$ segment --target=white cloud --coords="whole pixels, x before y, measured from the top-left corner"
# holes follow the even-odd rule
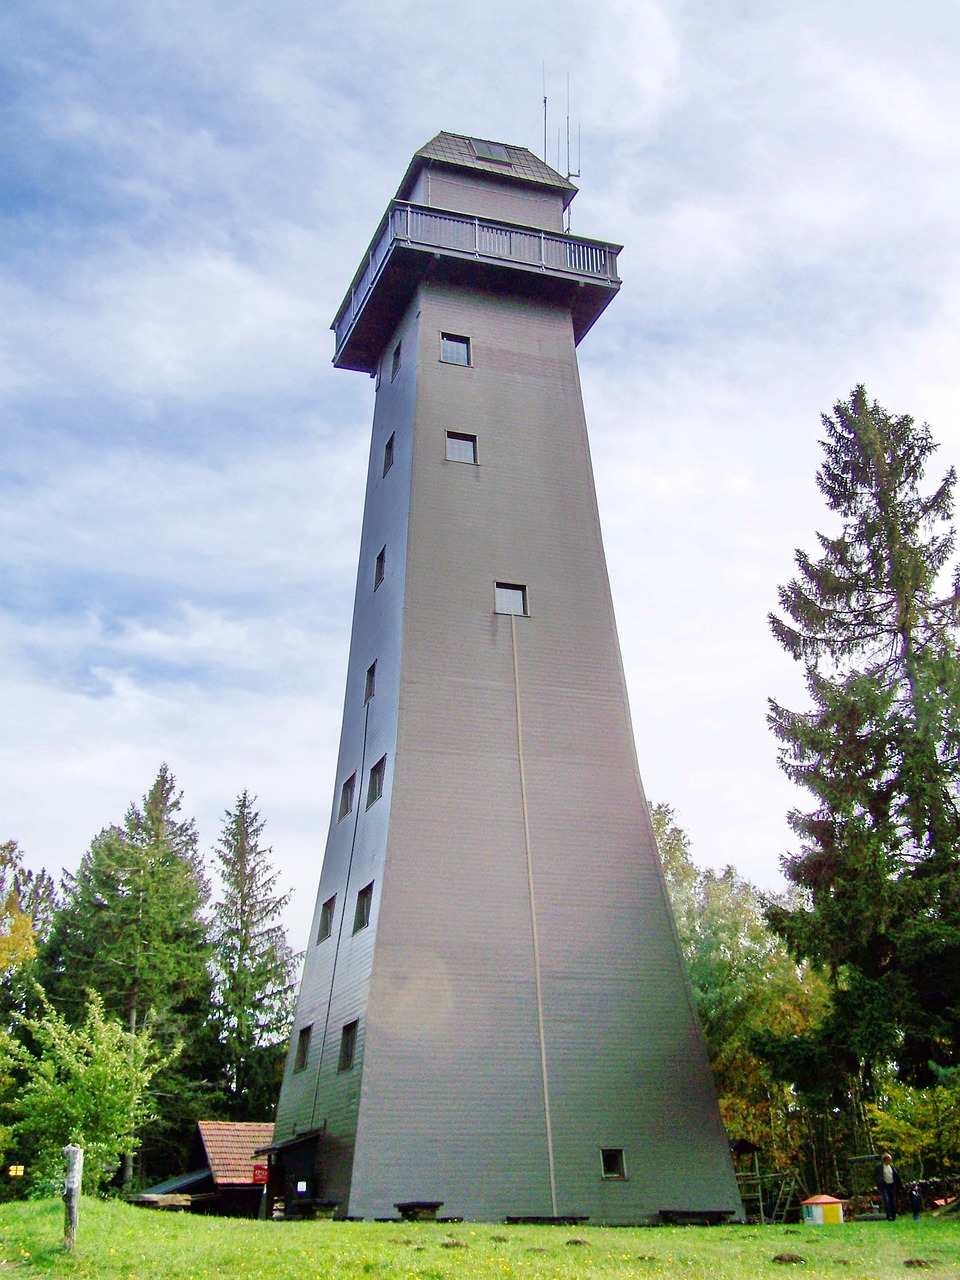
[[[288,915],[292,941],[302,946],[310,918],[331,800],[340,691],[346,660],[346,635],[331,647],[315,641],[309,660],[300,664],[297,688],[260,695],[235,689],[225,698],[219,688],[185,685],[151,689],[131,678],[108,673],[109,685],[96,696],[59,687],[7,662],[0,680],[0,702],[4,707],[4,731],[0,754],[5,832],[19,841],[29,861],[58,873],[61,867],[74,868],[90,840],[103,826],[121,821],[127,806],[145,794],[162,760],[168,761],[185,793],[184,812],[197,816],[203,851],[209,851],[218,835],[222,813],[245,786],[257,794],[283,884],[298,889]]]
[[[268,438],[234,452],[226,432],[219,461],[129,447],[67,459],[62,466],[41,469],[30,484],[11,493],[0,511],[0,529],[9,562],[41,572],[54,568],[74,573],[101,570],[125,578],[141,576],[188,591],[200,588],[228,593],[255,591],[269,574],[269,586],[339,578],[355,566],[367,443],[358,428],[355,435],[271,444]],[[354,502],[342,501],[344,488],[353,493]]]

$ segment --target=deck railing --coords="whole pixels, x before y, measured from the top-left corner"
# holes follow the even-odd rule
[[[398,242],[446,250],[488,261],[507,261],[550,273],[559,273],[611,282],[617,282],[617,247],[540,230],[513,227],[480,218],[428,209],[398,201],[390,206],[379,234],[335,324],[336,346],[339,350],[356,316],[360,310],[393,243]]]

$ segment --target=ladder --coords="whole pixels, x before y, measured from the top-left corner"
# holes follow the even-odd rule
[[[792,1203],[797,1183],[797,1170],[788,1170],[781,1173],[777,1196],[770,1217],[771,1224],[782,1224],[786,1219],[786,1215]]]

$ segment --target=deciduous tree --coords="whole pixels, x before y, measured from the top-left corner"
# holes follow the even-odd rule
[[[955,1171],[960,1165],[960,1086],[955,1079],[918,1089],[892,1081],[884,1082],[878,1103],[867,1104],[867,1114],[877,1150],[896,1150],[901,1161],[910,1165],[914,1174],[919,1177],[942,1177]]]
[[[757,1049],[757,1037],[772,1031],[785,1036],[801,1032],[818,1022],[826,1003],[824,984],[805,966],[798,966],[764,920],[764,901],[758,891],[729,866],[721,872],[697,868],[692,859],[688,838],[671,807],[659,803],[651,811],[679,933],[717,1087],[723,1118],[731,1137],[745,1137],[762,1149],[764,1160],[779,1168],[803,1163],[809,1129],[787,1085],[775,1075]]]
[[[0,844],[0,976],[4,976],[34,960],[38,940],[42,940],[48,930],[55,901],[54,883],[46,871],[34,872],[24,867],[22,854],[16,841],[9,840]]]
[[[36,1190],[44,1191],[55,1185],[62,1170],[62,1148],[73,1141],[84,1148],[84,1179],[87,1190],[97,1190],[115,1172],[122,1156],[135,1147],[143,1127],[154,1117],[147,1090],[159,1070],[176,1056],[176,1049],[164,1056],[146,1025],[132,1032],[106,1013],[101,997],[90,991],[81,1021],[74,1026],[51,1006],[41,992],[42,1013],[36,1017],[17,1016],[18,1029],[29,1033],[30,1047],[7,1031],[0,1050],[6,1068],[23,1077],[13,1103],[15,1134],[29,1153],[30,1180]]]

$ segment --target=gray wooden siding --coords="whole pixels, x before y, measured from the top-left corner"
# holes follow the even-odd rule
[[[412,307],[388,345],[373,423],[343,720],[329,831],[288,1053],[275,1130],[277,1142],[326,1123],[330,1136],[349,1147],[354,1137],[366,1031],[365,1016],[368,983],[379,907],[396,744],[407,531],[416,391],[416,308]],[[342,1027],[356,1017],[361,1022],[352,1072],[336,1072]],[[372,880],[375,884],[370,925],[356,935],[352,934],[356,893]],[[368,810],[365,803],[370,769],[384,754],[387,759],[384,793]],[[309,1066],[302,1072],[292,1071],[300,1027],[313,1024]],[[331,936],[317,944],[321,905],[335,894],[336,907]],[[354,772],[357,776],[353,812],[338,819],[342,783]],[[384,582],[374,591],[374,562],[382,546],[387,548]],[[338,1176],[347,1182],[326,1188],[329,1195],[348,1199],[350,1162]],[[376,692],[367,703],[364,698],[367,668],[377,661]],[[398,341],[401,345],[401,370],[391,381],[389,364]],[[384,446],[394,436],[393,465],[383,474]]]
[[[342,740],[328,844],[278,1116],[277,1139],[325,1123],[345,1152],[330,1168],[326,1192],[352,1215],[386,1217],[401,1200],[443,1200],[445,1213],[469,1218],[584,1213],[595,1222],[635,1222],[667,1209],[738,1209],[739,1202],[702,1036],[691,1005],[639,774],[604,556],[569,312],[561,307],[426,280],[386,352],[376,402]],[[495,581],[527,585],[530,617],[511,618],[494,612]],[[315,946],[320,907],[335,891],[343,925],[334,973],[335,937]],[[479,466],[448,461],[444,454],[448,429],[478,436]],[[356,1064],[351,1072],[336,1072],[341,1026],[360,1018]],[[470,368],[439,360],[441,331],[471,338]],[[358,771],[356,831],[336,818],[342,780]],[[356,890],[375,881],[370,926],[351,935]],[[309,1070],[292,1073],[292,1055],[300,1025],[315,1026]],[[628,1178],[617,1182],[601,1178],[602,1147],[623,1148]],[[385,795],[365,810],[368,767],[387,755]],[[380,477],[384,440],[396,431],[396,456],[388,477]],[[376,697],[363,709],[365,670],[378,661]],[[391,383],[388,362],[398,337],[403,343],[402,373]],[[387,546],[384,585],[372,592],[373,562]],[[318,1026],[327,1022],[327,1043],[317,1075]]]
[[[482,217],[558,232],[563,230],[563,193],[520,186],[502,180],[466,173],[428,167],[421,170],[409,198],[411,203]]]

